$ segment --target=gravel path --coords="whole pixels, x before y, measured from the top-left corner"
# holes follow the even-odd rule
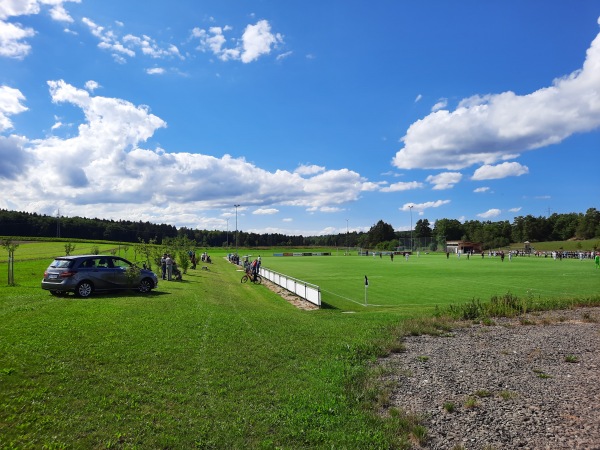
[[[581,308],[572,310],[536,313],[517,319],[498,319],[493,326],[474,326],[458,329],[443,337],[426,336],[408,337],[404,341],[407,351],[381,360],[381,364],[387,368],[385,380],[394,386],[391,397],[391,405],[423,416],[423,424],[428,430],[428,439],[420,449],[600,449],[600,308]]]

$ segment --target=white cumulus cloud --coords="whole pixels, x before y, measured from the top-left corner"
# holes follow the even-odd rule
[[[20,90],[2,85],[4,86],[0,86],[0,132],[10,129],[13,127],[12,121],[10,120],[10,116],[21,113],[27,110],[27,107],[23,105],[25,98]]]
[[[491,209],[487,211],[486,212],[477,214],[477,216],[482,218],[485,219],[489,219],[497,217],[501,214],[501,210],[499,209]]]
[[[254,215],[276,214],[281,207],[298,207],[310,211],[333,212],[344,210],[339,205],[357,200],[370,183],[350,169],[327,170],[315,165],[304,174],[282,170],[268,172],[243,159],[225,155],[219,158],[198,153],[168,152],[161,148],[151,149],[142,147],[152,136],[166,126],[165,121],[150,112],[148,107],[134,104],[122,99],[99,96],[60,80],[48,81],[51,99],[56,104],[68,104],[81,110],[85,119],[79,124],[74,124],[76,135],[65,138],[54,136],[36,140],[13,137],[0,139],[0,191],[11,192],[10,198],[0,196],[0,207],[52,215],[59,207],[64,213],[89,217],[117,218],[127,220],[175,223],[179,226],[200,227],[214,227],[217,222],[209,217],[203,217],[203,212],[230,208],[234,204],[245,205],[238,211],[255,208]],[[18,91],[2,88],[6,101],[0,103],[6,117],[24,110],[24,97]],[[65,161],[77,162],[68,165]],[[226,180],[237,180],[234,184]]]
[[[278,209],[274,208],[259,208],[252,212],[252,214],[259,215],[271,215],[276,214],[280,211]]]
[[[433,112],[446,108],[448,104],[448,100],[444,98],[439,100],[438,101],[431,109],[432,113]]]
[[[419,189],[423,187],[423,183],[415,181],[410,182],[400,182],[394,183],[380,189],[381,192],[395,192]]]
[[[518,176],[526,174],[530,171],[527,167],[515,162],[507,162],[496,165],[485,165],[477,169],[474,173],[472,177],[473,180],[479,180],[500,179],[512,176]]]
[[[64,4],[69,2],[80,3],[80,0],[2,0],[0,3],[0,56],[18,59],[24,59],[29,53],[32,47],[25,39],[35,36],[35,30],[31,28],[22,26],[21,24],[9,22],[10,18],[28,15],[36,15],[40,13],[43,6],[50,6],[50,17],[55,21],[68,22],[73,22],[73,20],[65,9]]]
[[[421,213],[427,209],[436,208],[443,206],[450,203],[450,200],[438,200],[434,201],[419,203],[407,203],[403,205],[400,209],[402,211],[407,212],[411,210],[411,206],[414,211]]]
[[[324,171],[325,169],[324,167],[315,165],[299,165],[294,172],[299,174],[302,175],[310,175],[320,173]]]
[[[589,46],[582,68],[566,76],[554,80],[552,84],[525,95],[518,95],[510,91],[491,95],[475,96],[462,100],[454,111],[442,110],[436,111],[411,125],[402,139],[403,146],[393,158],[393,165],[402,169],[442,169],[457,170],[476,164],[491,164],[516,157],[516,153],[542,148],[560,142],[574,134],[590,131],[600,127],[600,33]]]
[[[116,62],[121,63],[127,62],[126,57],[132,58],[136,56],[138,50],[144,55],[154,59],[162,59],[174,57],[184,59],[176,46],[172,44],[168,44],[160,45],[152,38],[146,35],[138,36],[127,34],[121,38],[119,29],[116,31],[97,24],[86,16],[82,21],[88,28],[91,34],[99,40],[98,48],[111,52],[113,57]]]
[[[198,39],[200,43],[198,47],[199,51],[210,51],[219,59],[223,61],[236,60],[246,63],[252,62],[264,55],[268,54],[279,44],[283,43],[283,36],[279,33],[271,33],[271,26],[267,20],[261,20],[254,24],[247,25],[241,38],[237,39],[233,46],[227,46],[227,40],[225,33],[231,31],[232,27],[228,26],[222,27],[215,26],[211,27],[207,30],[196,27],[192,31],[192,38]]]
[[[246,28],[242,37],[243,49],[241,56],[241,61],[245,63],[251,62],[257,59],[262,55],[270,53],[273,46],[284,41],[280,33],[275,34],[271,33],[271,27],[267,20],[262,20],[253,25],[248,25]]]
[[[22,27],[21,25],[0,21],[0,56],[18,59],[22,59],[29,54],[31,48],[30,44],[23,41],[27,38],[29,38],[35,35],[35,31],[31,28]]]
[[[459,183],[462,179],[463,175],[458,172],[446,172],[435,175],[431,175],[426,178],[426,181],[434,185],[433,188],[435,190],[442,190],[449,189],[453,188],[455,184]]]

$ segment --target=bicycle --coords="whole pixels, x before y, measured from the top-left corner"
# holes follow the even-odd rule
[[[241,281],[241,283],[245,283],[249,281],[249,280],[253,282],[255,284],[261,284],[262,282],[262,278],[259,274],[254,275],[248,272],[246,272],[246,274],[242,276]]]

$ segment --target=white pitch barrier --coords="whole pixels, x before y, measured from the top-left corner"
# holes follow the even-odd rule
[[[320,307],[321,305],[321,294],[320,287],[316,285],[273,271],[267,268],[260,267],[260,275],[265,278],[283,288]]]

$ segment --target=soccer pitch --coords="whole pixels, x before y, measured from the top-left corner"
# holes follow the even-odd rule
[[[505,258],[476,255],[469,258],[452,254],[448,257],[444,254],[411,255],[408,259],[397,254],[392,261],[390,256],[313,256],[291,257],[262,256],[263,267],[318,285],[321,289],[323,306],[349,311],[364,312],[399,310],[405,313],[426,311],[441,307],[468,302],[475,298],[486,302],[493,296],[502,296],[509,293],[520,298],[541,299],[584,297],[597,295],[600,289],[600,270],[595,269],[593,260],[583,260],[571,259],[555,260],[550,257],[521,257]],[[368,276],[369,286],[365,289],[365,276]]]

